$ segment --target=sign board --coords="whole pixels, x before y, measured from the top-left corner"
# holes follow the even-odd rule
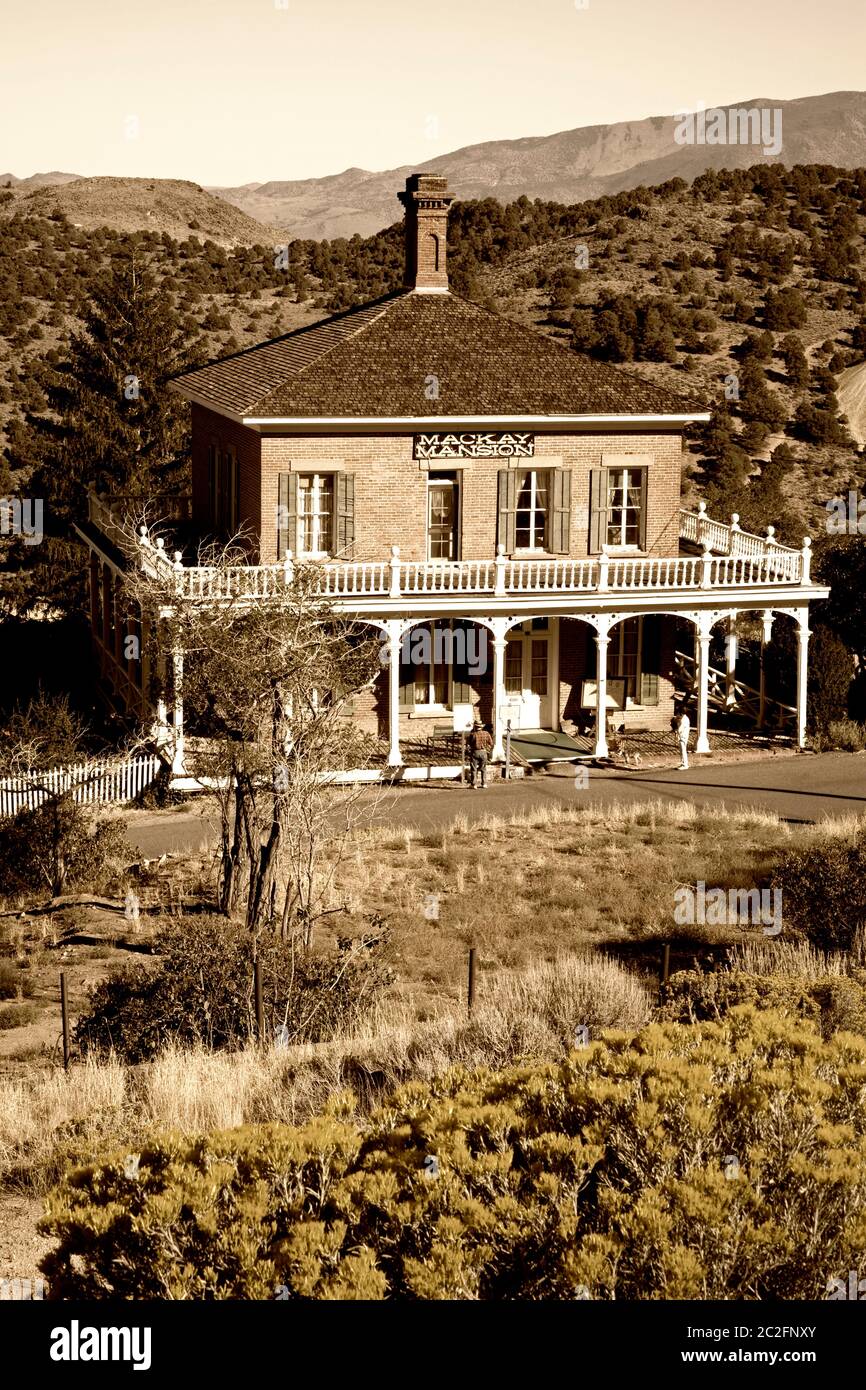
[[[625,691],[626,683],[624,679],[614,678],[607,681],[605,709],[622,711],[625,707],[626,696]],[[593,680],[584,680],[582,684],[581,707],[593,709],[597,708],[597,682]]]
[[[475,721],[474,709],[472,705],[468,704],[455,704],[453,708],[453,733],[469,733],[473,729]]]
[[[413,443],[413,458],[423,460],[434,460],[472,458],[505,458],[534,456],[534,434],[527,432],[463,432],[459,433],[435,433],[415,435]]]

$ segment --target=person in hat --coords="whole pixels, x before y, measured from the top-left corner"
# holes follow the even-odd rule
[[[486,775],[489,756],[493,748],[493,740],[490,733],[477,719],[475,724],[467,739],[467,746],[470,762],[470,782],[473,789],[479,789],[486,789]]]

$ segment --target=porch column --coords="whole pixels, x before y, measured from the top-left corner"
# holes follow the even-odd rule
[[[696,631],[696,637],[698,648],[697,676],[698,686],[698,713],[696,752],[705,753],[710,751],[708,736],[708,697],[710,637],[710,625],[702,620]]]
[[[400,667],[400,649],[402,633],[402,621],[393,619],[387,622],[388,649],[389,725],[390,746],[388,760],[388,765],[392,767],[402,767],[402,758],[400,746],[399,713]]]
[[[595,638],[597,652],[596,675],[597,690],[596,705],[596,740],[594,757],[599,758],[608,758],[606,698],[607,694],[607,658],[609,637],[607,629],[596,631]]]
[[[505,761],[504,730],[501,710],[505,702],[505,657],[507,642],[505,619],[493,618],[493,733],[494,745],[491,755],[491,761],[500,762]]]
[[[797,745],[801,749],[805,747],[808,689],[808,643],[810,632],[808,625],[808,610],[798,617],[797,642]]]
[[[173,696],[173,713],[172,717],[173,741],[172,776],[186,776],[184,756],[183,675],[183,648],[175,647],[172,652]]]

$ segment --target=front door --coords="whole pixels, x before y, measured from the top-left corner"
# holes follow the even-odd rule
[[[506,719],[511,718],[513,731],[553,727],[550,666],[551,638],[547,620],[532,620],[509,633],[505,656]]]

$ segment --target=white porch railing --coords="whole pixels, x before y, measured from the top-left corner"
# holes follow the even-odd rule
[[[603,554],[593,559],[543,558],[510,559],[500,552],[495,559],[448,562],[403,561],[395,545],[388,561],[327,563],[308,571],[316,576],[321,596],[334,599],[411,598],[420,595],[487,595],[498,597],[544,594],[577,594],[739,589],[797,585],[809,583],[810,541],[799,552],[716,523],[702,522],[699,514],[684,513],[687,529],[695,534],[706,524],[720,528],[711,540],[705,539],[702,556],[638,557]],[[287,593],[294,581],[294,563],[291,555],[279,564],[228,567],[185,566],[178,552],[172,562],[159,539],[154,544],[143,530],[139,540],[144,570],[171,580],[176,596],[189,600],[223,601],[242,598],[261,599]],[[712,554],[712,539],[720,550],[723,543],[731,549]]]
[[[21,776],[0,780],[0,818],[11,817],[26,809],[33,810],[50,797],[70,792],[74,801],[81,803],[122,803],[134,800],[155,780],[162,764],[159,757],[151,755],[114,762],[97,762],[42,771],[31,771]]]
[[[712,553],[723,555],[761,558],[770,553],[796,555],[801,553],[782,545],[775,540],[775,528],[769,525],[766,537],[743,531],[739,526],[739,516],[734,512],[730,526],[707,516],[705,502],[699,502],[697,512],[680,509],[679,538],[709,548]]]

